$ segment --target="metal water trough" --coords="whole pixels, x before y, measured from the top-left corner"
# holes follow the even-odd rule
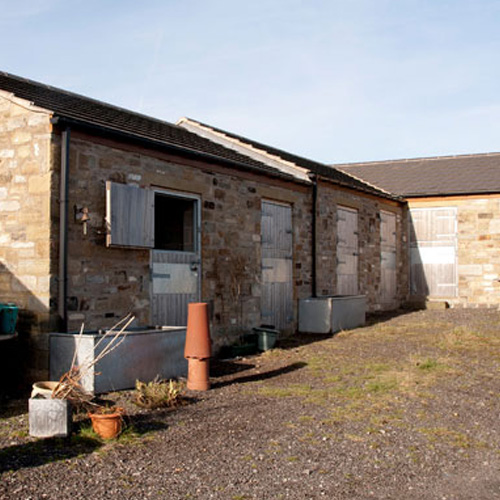
[[[136,380],[140,380],[145,382],[153,380],[157,377],[164,379],[183,377],[187,376],[187,362],[184,358],[184,350],[186,331],[186,327],[159,327],[157,328],[135,329],[127,331],[123,342],[91,368],[82,381],[83,388],[89,392],[96,394],[135,387]],[[102,337],[102,333],[94,332],[84,332],[80,338],[78,333],[51,333],[49,341],[50,347],[50,380],[58,380],[70,367],[76,349],[76,365],[82,365],[87,360],[94,360],[106,343],[111,341],[111,337],[106,338],[96,349],[96,345]]]
[[[343,330],[352,329],[364,325],[366,317],[366,295],[354,295],[352,296],[325,296],[314,298],[299,300],[299,331],[311,333],[333,333]]]

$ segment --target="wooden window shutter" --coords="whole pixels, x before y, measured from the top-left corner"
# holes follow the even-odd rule
[[[106,208],[107,246],[125,246],[145,248],[154,248],[154,191],[134,186],[106,181]]]

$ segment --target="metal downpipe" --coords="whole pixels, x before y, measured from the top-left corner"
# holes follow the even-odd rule
[[[60,326],[62,332],[67,332],[68,328],[68,310],[67,306],[68,286],[68,194],[69,160],[70,138],[70,128],[68,127],[62,131],[60,183],[60,193],[59,206],[60,210],[59,229],[59,270],[58,293],[58,311],[61,323]]]
[[[309,173],[309,176],[313,184],[312,187],[312,240],[311,244],[312,258],[311,280],[312,288],[312,297],[315,298],[317,297],[317,211],[318,189],[318,182],[317,175],[313,173]]]

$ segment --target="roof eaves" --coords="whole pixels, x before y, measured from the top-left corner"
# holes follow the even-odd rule
[[[153,148],[158,149],[165,149],[182,156],[207,160],[217,164],[236,168],[243,170],[279,178],[288,181],[297,182],[297,180],[291,176],[280,172],[275,172],[268,169],[265,170],[254,166],[218,156],[206,152],[188,148],[164,141],[156,140],[141,134],[133,133],[95,121],[85,120],[58,113],[54,113],[52,123],[58,125],[66,125],[91,131],[107,134],[124,139],[136,141]]]

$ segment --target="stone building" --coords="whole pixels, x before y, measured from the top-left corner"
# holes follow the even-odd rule
[[[334,167],[381,188],[400,195],[407,200],[409,209],[408,219],[410,231],[410,262],[411,270],[410,299],[420,302],[426,299],[448,302],[450,306],[477,307],[498,307],[500,303],[500,254],[498,250],[500,239],[500,153],[465,155],[340,165]]]
[[[185,325],[187,302],[203,300],[210,304],[214,348],[232,342],[239,334],[263,323],[274,325],[288,335],[296,330],[298,300],[316,294],[366,294],[370,310],[397,308],[407,298],[406,205],[400,198],[325,165],[254,143],[257,152],[249,153],[242,138],[233,137],[233,144],[208,138],[186,126],[174,125],[6,73],[0,75],[0,301],[18,303],[20,310],[19,332],[28,342],[30,374],[40,380],[47,376],[48,332],[109,327],[129,311],[136,315],[136,325]]]

